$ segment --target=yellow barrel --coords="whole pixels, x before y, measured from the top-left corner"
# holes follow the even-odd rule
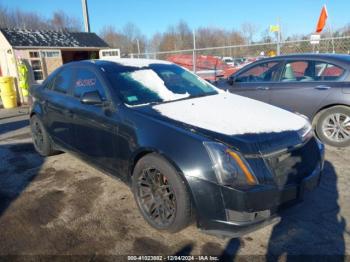
[[[17,98],[15,89],[14,84],[14,79],[13,77],[5,76],[4,77],[0,77],[0,92],[2,101],[4,108],[13,108],[17,106]]]

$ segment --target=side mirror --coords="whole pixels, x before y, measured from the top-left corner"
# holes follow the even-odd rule
[[[230,76],[227,78],[227,82],[229,85],[233,85],[235,81],[235,77],[234,76]]]
[[[103,105],[103,101],[98,91],[90,91],[92,92],[87,92],[82,95],[80,99],[81,103],[89,105]]]

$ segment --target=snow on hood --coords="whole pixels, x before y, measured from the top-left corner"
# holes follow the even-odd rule
[[[177,101],[153,106],[153,108],[161,114],[169,118],[191,125],[219,133],[230,135],[236,135],[250,133],[266,133],[288,131],[298,131],[308,125],[307,120],[302,117],[280,108],[258,101],[252,99],[229,93],[218,93],[220,94],[203,97]]]
[[[130,75],[132,79],[142,84],[145,88],[149,89],[157,94],[161,98],[165,101],[174,100],[184,98],[189,96],[189,94],[188,93],[184,94],[178,94],[174,93],[167,88],[164,83],[164,82],[153,70],[149,69],[146,69],[142,70],[138,70],[131,73]]]

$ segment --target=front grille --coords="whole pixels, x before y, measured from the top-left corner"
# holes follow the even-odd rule
[[[305,176],[310,175],[320,162],[320,155],[318,147],[316,140],[312,138],[304,145],[288,152],[282,153],[265,159],[274,175],[275,183],[280,187],[290,184],[300,183]]]

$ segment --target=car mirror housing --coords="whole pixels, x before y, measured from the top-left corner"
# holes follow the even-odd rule
[[[103,103],[103,101],[98,91],[90,91],[92,92],[87,92],[82,95],[80,100],[81,102],[81,103],[89,105],[102,105]]]
[[[235,77],[234,76],[230,76],[227,78],[227,82],[229,85],[233,85],[235,81]]]

